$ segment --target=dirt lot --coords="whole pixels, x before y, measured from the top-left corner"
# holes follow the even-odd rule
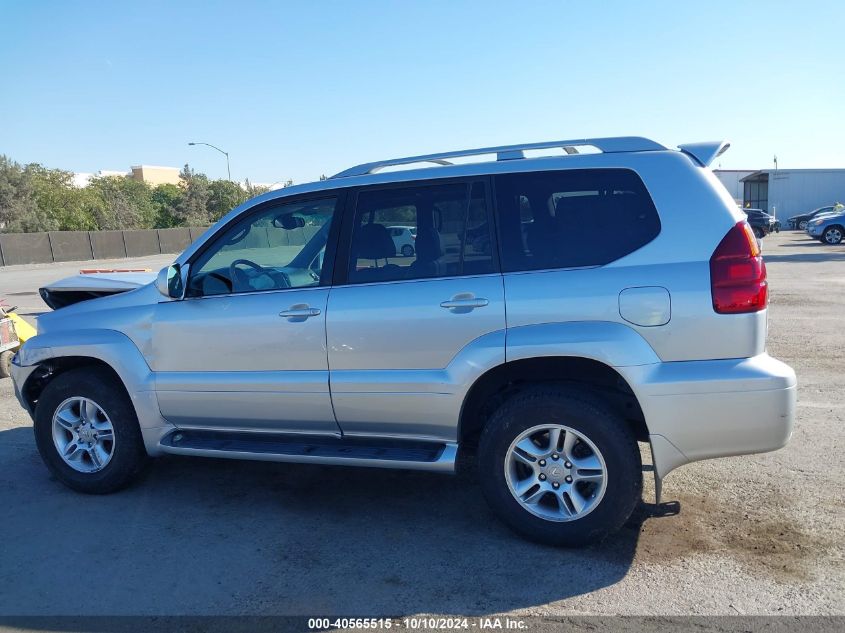
[[[10,380],[0,381],[0,615],[23,614],[191,614],[408,615],[422,613],[482,614],[510,612],[551,615],[606,614],[845,614],[845,568],[843,564],[845,412],[842,385],[845,356],[842,334],[845,294],[845,247],[822,246],[792,231],[763,241],[771,284],[769,352],[796,367],[800,384],[797,427],[790,445],[777,453],[701,462],[673,472],[665,483],[663,508],[645,503],[622,532],[601,546],[575,551],[553,549],[522,542],[494,519],[481,498],[470,469],[455,477],[388,471],[166,458],[155,462],[144,481],[123,493],[101,497],[80,496],[50,480],[35,450],[30,421],[14,400]],[[32,316],[44,308],[35,292],[39,283],[73,272],[76,265],[0,269],[0,294]],[[142,261],[156,270],[166,257]]]

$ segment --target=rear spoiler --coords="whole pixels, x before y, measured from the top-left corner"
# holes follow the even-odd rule
[[[709,142],[704,142],[684,144],[677,146],[680,150],[693,158],[703,166],[707,167],[718,157],[730,148],[730,143],[726,141],[713,141]]]

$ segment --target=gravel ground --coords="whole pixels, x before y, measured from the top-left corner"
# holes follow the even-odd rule
[[[469,467],[456,477],[404,472],[172,458],[158,459],[141,483],[122,493],[99,497],[78,495],[50,480],[36,452],[29,418],[14,400],[10,380],[0,381],[0,530],[0,618],[16,614],[190,614],[407,615],[427,613],[571,616],[585,614],[845,614],[843,539],[845,485],[842,380],[845,357],[840,328],[845,307],[845,247],[823,246],[793,231],[764,239],[771,289],[769,350],[796,369],[800,384],[797,427],[790,445],[776,453],[701,462],[677,470],[666,479],[662,507],[644,502],[626,528],[601,546],[573,551],[536,546],[518,539],[494,519],[482,500]],[[72,273],[80,264],[0,268],[0,294],[32,316],[45,309],[35,291],[39,283]],[[118,262],[158,269],[168,257]]]

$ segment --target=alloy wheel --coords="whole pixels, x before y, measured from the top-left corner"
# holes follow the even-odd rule
[[[107,414],[95,401],[84,397],[73,397],[65,400],[57,408],[52,419],[52,436],[55,447],[63,461],[74,470],[84,473],[98,472],[107,466],[114,454],[115,440],[114,428]]]
[[[833,245],[838,244],[842,241],[843,235],[841,230],[837,227],[832,227],[825,232],[824,237],[826,242]]]
[[[526,510],[543,519],[560,522],[579,519],[588,514],[598,506],[605,493],[607,485],[607,470],[604,458],[593,442],[582,433],[561,424],[544,424],[529,428],[518,436],[510,445],[505,457],[505,475],[509,490],[518,503]]]

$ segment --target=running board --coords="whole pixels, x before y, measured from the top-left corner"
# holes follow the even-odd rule
[[[159,448],[165,453],[181,455],[265,461],[423,470],[451,474],[455,472],[457,444],[401,440],[284,434],[256,432],[235,432],[177,429],[160,439]]]

